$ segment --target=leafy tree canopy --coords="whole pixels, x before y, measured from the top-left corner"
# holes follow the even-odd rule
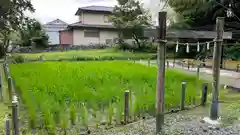
[[[18,27],[24,19],[24,11],[29,11],[34,12],[35,10],[32,5],[30,0],[1,0],[0,3],[0,29],[7,29],[11,28],[13,29],[17,29]]]
[[[240,28],[239,26],[240,20],[236,17],[227,18],[227,8],[229,8],[229,4],[231,4],[231,8],[234,13],[238,16],[240,16],[240,10],[236,10],[240,7],[240,1],[238,2],[235,0],[176,0],[169,0],[169,4],[179,15],[183,16],[184,19],[187,24],[193,28],[191,29],[200,29],[213,30],[216,22],[216,17],[221,16],[226,17],[226,26],[225,26],[227,29],[235,27],[236,28]]]
[[[134,38],[139,49],[140,47],[141,49],[141,45],[139,40],[142,35],[143,29],[144,28],[150,26],[150,15],[149,15],[147,10],[144,9],[139,1],[131,0],[118,0],[118,4],[114,9],[113,14],[114,15],[110,16],[110,19],[117,28],[123,29],[128,29],[130,30],[124,33],[125,35],[127,32],[128,37]]]
[[[240,58],[238,45],[234,45],[237,40],[239,40],[240,34],[240,18],[239,20],[240,14],[240,1],[234,0],[169,0],[168,3],[173,10],[181,17],[180,19],[181,21],[177,20],[177,22],[171,25],[174,27],[184,26],[180,28],[186,29],[203,30],[213,30],[215,29],[216,19],[218,17],[225,17],[225,30],[232,31],[233,33],[233,40],[229,41],[226,41],[227,44],[232,44],[228,46],[224,46],[224,56],[227,57],[233,58],[235,59]],[[234,13],[232,17],[228,17],[227,10],[230,10],[229,9]]]
[[[0,51],[1,49],[0,56],[5,55],[6,51],[7,50],[10,43],[12,37],[15,37],[13,33],[16,33],[19,29],[20,26],[23,22],[25,18],[24,13],[24,11],[27,11],[34,12],[35,10],[32,5],[30,0],[0,0],[0,48],[1,46]]]
[[[41,24],[37,20],[28,18],[26,18],[22,25],[20,27],[19,33],[20,37],[19,44],[21,46],[30,46],[34,44],[37,46],[35,47],[46,47],[48,44],[48,37],[42,28]]]

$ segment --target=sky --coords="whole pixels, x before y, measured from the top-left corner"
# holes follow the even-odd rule
[[[117,1],[115,0],[31,0],[31,1],[33,5],[36,10],[35,13],[32,13],[26,12],[26,15],[35,18],[44,24],[45,23],[52,21],[56,19],[59,19],[68,23],[72,23],[77,22],[77,18],[75,15],[76,12],[79,7],[94,5],[103,6],[113,6],[117,4]],[[140,1],[144,3],[145,8],[149,9],[151,12],[152,13],[157,11],[158,9],[159,11],[159,0],[142,0]]]

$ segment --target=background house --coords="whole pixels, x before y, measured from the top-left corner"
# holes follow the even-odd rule
[[[59,19],[55,19],[57,20],[54,20],[43,25],[43,29],[47,32],[46,33],[49,37],[49,44],[52,45],[57,45],[61,44],[59,42],[59,31],[64,29],[66,28],[68,24],[65,22]]]
[[[92,45],[109,44],[113,42],[118,36],[118,31],[108,19],[108,16],[112,14],[113,8],[114,7],[96,6],[89,6],[85,7],[82,7],[78,9],[75,15],[78,16],[78,22],[68,25],[67,29],[60,31],[60,43],[63,45]]]

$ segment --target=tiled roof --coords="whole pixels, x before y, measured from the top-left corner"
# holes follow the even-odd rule
[[[87,7],[82,7],[78,8],[78,9],[75,15],[79,14],[80,11],[90,11],[105,12],[112,12],[114,7],[100,6],[85,6]]]
[[[56,19],[52,21],[45,24],[44,25],[58,24],[63,25],[69,25],[67,23],[59,19]]]
[[[88,24],[83,24],[80,22],[76,22],[78,23],[74,23],[67,26],[69,27],[80,28],[85,28],[83,27],[87,28],[85,27],[90,28],[104,28],[115,29],[117,28],[112,25],[102,25]]]

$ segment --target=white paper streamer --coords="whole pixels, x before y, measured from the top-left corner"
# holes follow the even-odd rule
[[[207,42],[207,49],[208,51],[210,47],[210,43],[208,42]]]
[[[186,43],[187,47],[186,48],[186,52],[189,53],[189,43]]]
[[[178,51],[179,42],[177,40],[176,51],[177,53]]]
[[[198,41],[197,46],[197,52],[200,52],[200,45]]]

